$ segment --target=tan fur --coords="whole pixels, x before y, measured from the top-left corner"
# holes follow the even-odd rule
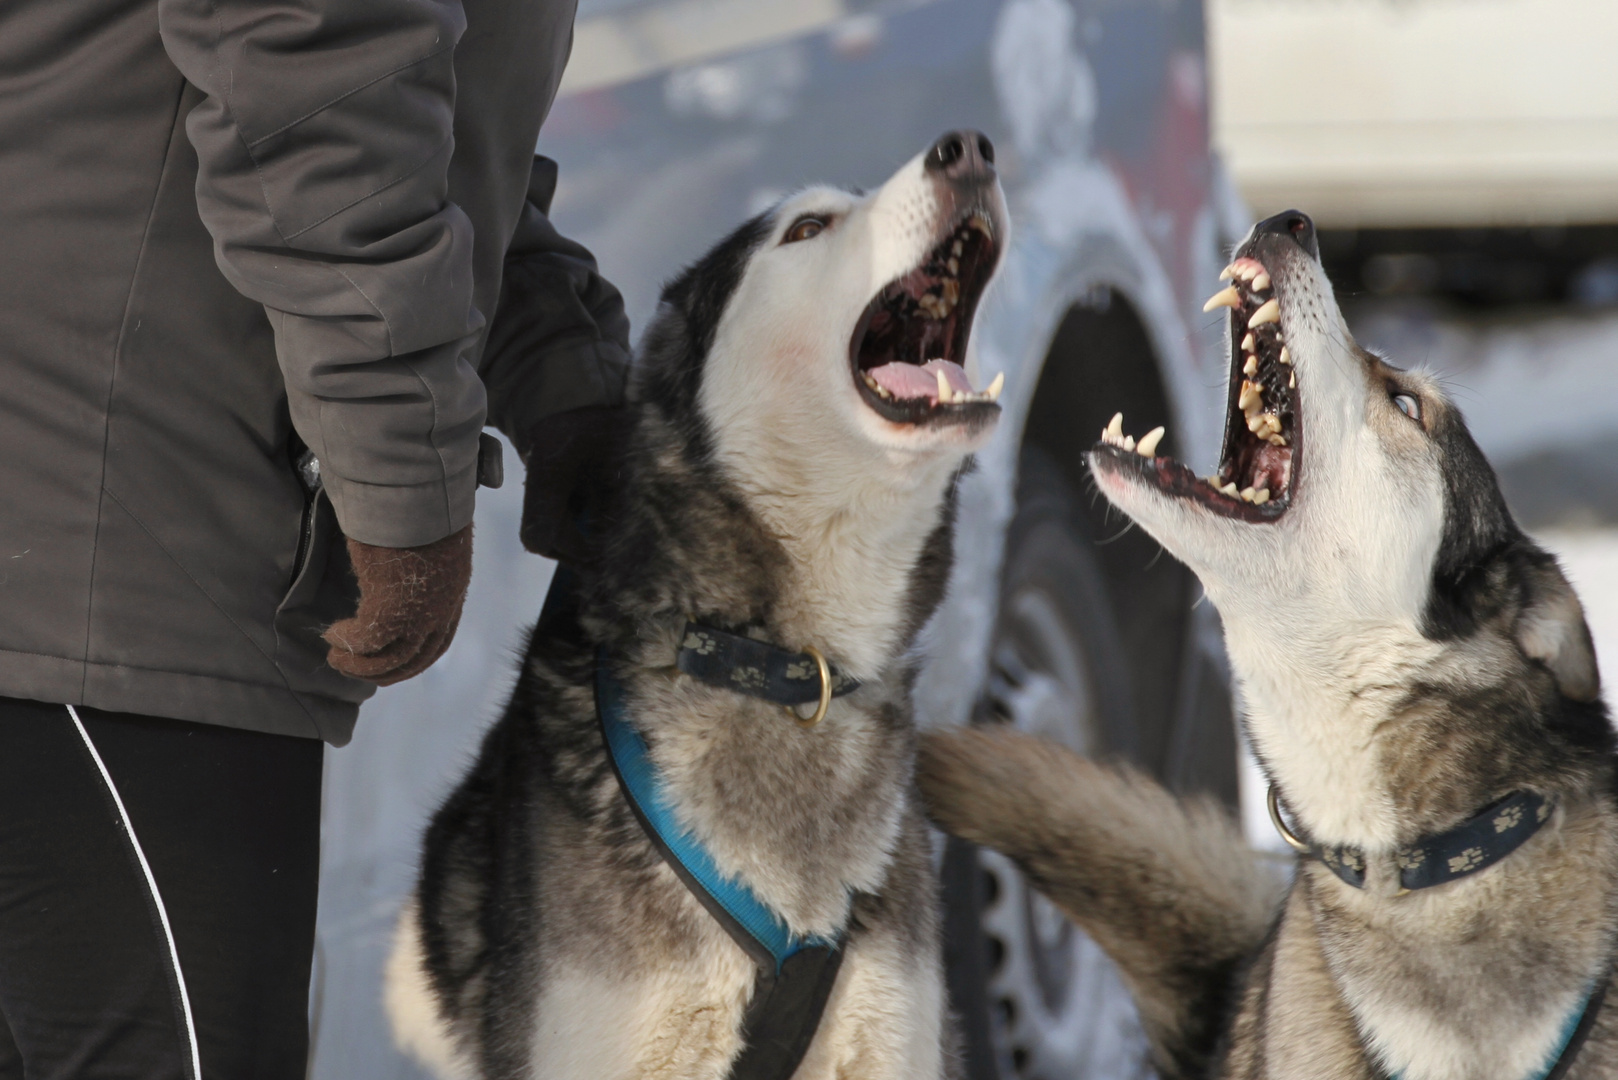
[[[1229,817],[1209,801],[1180,802],[1154,782],[1130,770],[1100,765],[1064,748],[1006,729],[976,729],[924,735],[917,778],[934,819],[948,831],[1007,854],[1115,960],[1134,994],[1160,1071],[1177,1074],[1191,1032],[1206,1025],[1194,988],[1210,972],[1229,968],[1258,950],[1282,890],[1279,876],[1260,864]]]

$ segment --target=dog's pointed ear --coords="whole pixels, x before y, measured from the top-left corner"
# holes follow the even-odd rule
[[[1524,605],[1513,626],[1513,635],[1519,646],[1528,657],[1544,664],[1552,673],[1562,694],[1577,701],[1592,701],[1599,695],[1600,683],[1594,646],[1579,599],[1553,559],[1547,558],[1544,562],[1530,567],[1526,575]]]

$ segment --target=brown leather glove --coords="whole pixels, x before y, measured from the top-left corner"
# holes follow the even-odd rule
[[[347,545],[361,595],[355,615],[334,624],[322,635],[331,646],[327,663],[346,675],[386,686],[408,679],[429,667],[448,649],[458,625],[472,570],[472,527],[470,523],[457,533],[420,547],[398,549],[377,547],[348,538]]]
[[[526,472],[520,540],[528,551],[575,565],[589,565],[595,554],[594,544],[579,527],[580,518],[598,518],[617,479],[621,452],[633,424],[633,415],[623,407],[598,406],[577,409],[549,416],[530,432],[523,450]]]

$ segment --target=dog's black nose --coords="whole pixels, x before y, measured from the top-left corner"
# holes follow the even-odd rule
[[[925,155],[925,169],[951,180],[968,180],[986,179],[993,176],[994,149],[990,140],[980,132],[972,130],[956,130],[943,135]]]
[[[1315,228],[1311,219],[1299,210],[1288,210],[1259,222],[1255,227],[1254,235],[1271,234],[1291,237],[1313,258],[1319,259],[1319,251]]]

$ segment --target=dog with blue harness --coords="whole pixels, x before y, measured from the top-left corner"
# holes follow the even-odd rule
[[[914,792],[916,642],[948,579],[954,481],[997,422],[1002,380],[982,380],[969,344],[973,316],[1005,249],[1006,220],[989,141],[975,132],[950,132],[871,193],[810,187],[747,223],[670,283],[640,345],[630,392],[636,423],[616,463],[612,498],[589,519],[599,559],[557,573],[505,714],[488,733],[476,764],[435,815],[424,841],[419,882],[400,922],[385,993],[398,1042],[441,1077],[583,1080],[937,1080],[959,1069],[947,1013],[931,840]]]

